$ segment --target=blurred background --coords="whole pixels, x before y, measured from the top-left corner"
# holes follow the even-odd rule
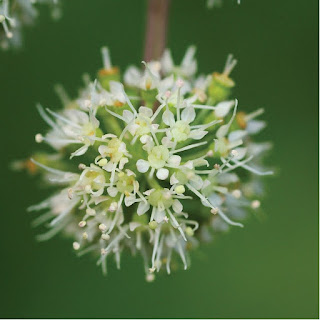
[[[168,46],[172,49],[175,60],[180,61],[188,45],[196,44],[200,72],[222,71],[228,53],[233,53],[239,62],[232,75],[237,84],[235,92],[240,108],[249,112],[263,106],[268,126],[258,139],[274,141],[274,149],[267,161],[279,169],[276,177],[266,179],[267,195],[262,204],[267,217],[264,223],[252,218],[243,229],[235,229],[193,253],[191,269],[157,277],[155,283],[145,283],[141,259],[123,256],[121,272],[110,263],[108,276],[103,278],[101,271],[88,256],[78,260],[73,252],[71,242],[58,237],[46,243],[36,243],[35,238],[36,231],[29,226],[34,216],[26,212],[26,207],[39,201],[48,195],[48,190],[39,189],[35,179],[24,174],[10,171],[9,164],[14,160],[26,157],[39,146],[34,142],[34,135],[45,130],[45,125],[34,108],[37,102],[54,109],[60,106],[53,89],[55,83],[62,83],[72,96],[76,96],[84,71],[94,76],[101,64],[100,47],[106,44],[110,47],[114,64],[119,65],[122,70],[129,64],[139,64],[142,59],[146,2],[141,0],[61,0],[63,4],[63,17],[57,23],[51,20],[47,8],[43,8],[36,26],[24,31],[25,44],[23,50],[16,52],[0,52],[1,154],[1,218],[0,246],[1,252],[0,275],[0,317],[37,318],[127,318],[159,318],[163,317],[198,318],[318,318],[318,59],[318,1],[278,0],[241,0],[240,6],[233,0],[224,0],[223,8],[208,10],[204,0],[173,0],[170,15]]]

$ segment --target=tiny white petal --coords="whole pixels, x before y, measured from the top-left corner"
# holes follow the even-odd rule
[[[177,183],[179,183],[179,181],[175,176],[175,174],[172,174],[170,178],[170,184],[173,185]]]
[[[129,224],[129,228],[132,233],[136,228],[138,228],[140,225],[141,227],[141,224],[137,222],[130,222]]]
[[[142,106],[139,109],[139,113],[140,113],[150,118],[153,114],[153,113],[152,109]]]
[[[264,121],[256,120],[252,120],[248,122],[247,127],[246,129],[249,134],[255,134],[259,132],[260,131],[265,128],[266,124],[266,122]]]
[[[147,172],[150,166],[149,162],[142,159],[139,159],[136,164],[137,168],[139,172],[143,173]]]
[[[182,111],[181,115],[181,119],[186,122],[188,123],[192,123],[190,122],[194,121],[196,115],[195,111],[193,107],[187,107]]]
[[[193,169],[194,168],[193,163],[190,159],[189,161],[188,161],[183,165],[186,167],[190,169]]]
[[[214,112],[216,117],[221,118],[225,117],[229,112],[231,108],[234,104],[234,103],[233,99],[232,101],[225,101],[218,103]]]
[[[172,205],[173,210],[177,213],[178,213],[182,212],[183,208],[183,207],[180,201],[176,199],[175,199]]]
[[[231,142],[244,138],[247,134],[248,133],[244,130],[237,130],[230,132],[230,134],[228,136],[228,140]]]
[[[197,130],[192,130],[189,135],[189,138],[196,139],[194,140],[199,140],[203,138],[208,132],[209,131]]]
[[[179,166],[181,161],[181,157],[177,155],[172,155],[168,160],[168,164],[171,166],[177,167]]]
[[[173,126],[175,122],[173,113],[171,111],[167,110],[165,110],[162,117],[164,123],[169,126]]]
[[[143,201],[139,203],[137,210],[137,214],[140,215],[141,215],[148,211],[150,207],[150,204]]]
[[[124,201],[126,206],[128,207],[135,203],[136,199],[134,195],[128,195],[130,196],[126,196]]]
[[[112,197],[115,197],[116,196],[118,192],[117,188],[113,187],[108,187],[107,190],[108,194]]]
[[[169,170],[165,168],[160,168],[162,169],[158,169],[156,175],[158,179],[163,180],[167,179],[167,178],[169,174]]]
[[[134,117],[133,113],[128,110],[124,110],[123,113],[123,117],[127,123],[128,123],[133,120]]]

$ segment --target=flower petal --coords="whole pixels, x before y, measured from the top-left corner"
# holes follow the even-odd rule
[[[159,170],[158,168],[156,175],[158,179],[163,180],[167,179],[167,178],[169,174],[169,170],[165,168],[160,168]]]
[[[181,161],[181,157],[177,155],[173,155],[168,159],[168,163],[170,166],[177,167],[180,165]]]
[[[164,123],[169,126],[173,126],[175,122],[174,115],[171,111],[167,110],[165,110],[162,117]]]
[[[183,207],[180,201],[176,199],[173,202],[172,207],[174,211],[174,212],[178,213],[182,212],[183,208]]]
[[[146,161],[142,159],[139,159],[136,164],[137,168],[139,172],[143,173],[147,172],[150,166],[149,162]]]
[[[150,207],[150,204],[147,202],[142,201],[142,202],[139,203],[137,210],[137,214],[140,215],[141,215],[148,211]]]
[[[183,110],[181,114],[181,119],[189,124],[190,123],[194,120],[196,115],[195,111],[193,107],[187,107],[184,109]]]

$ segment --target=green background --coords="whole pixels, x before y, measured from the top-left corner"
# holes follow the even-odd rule
[[[22,173],[14,173],[9,170],[10,161],[26,157],[39,146],[34,143],[34,134],[44,131],[45,126],[35,109],[36,101],[56,109],[60,106],[53,90],[53,84],[62,83],[71,94],[75,95],[82,84],[81,75],[87,71],[93,76],[101,64],[99,48],[105,44],[111,48],[113,61],[123,69],[130,63],[139,64],[142,58],[146,2],[141,0],[63,0],[63,18],[57,22],[51,21],[47,8],[42,8],[40,17],[35,27],[25,31],[25,48],[19,52],[0,52],[1,155],[0,294],[0,317],[94,317],[115,318],[124,317],[269,318],[314,318],[318,316],[318,110],[318,4],[316,0],[242,0],[239,7],[234,0],[226,0],[222,9],[207,10],[203,0],[173,0],[170,17],[168,46],[172,48],[175,57],[179,62],[188,44],[194,44],[198,47],[199,72],[222,70],[227,54],[232,52],[240,61],[233,74],[237,84],[235,95],[239,101],[239,107],[249,111],[263,106],[266,110],[267,128],[259,139],[274,141],[274,149],[267,161],[278,168],[278,176],[266,179],[268,194],[262,205],[268,219],[262,223],[253,218],[244,229],[234,229],[227,235],[193,253],[191,269],[167,276],[161,276],[153,283],[145,283],[141,259],[123,256],[121,272],[110,265],[108,277],[104,278],[94,262],[88,258],[77,259],[73,253],[70,241],[58,237],[46,243],[37,243],[34,238],[36,231],[29,226],[33,216],[25,212],[26,207],[41,200],[49,192],[39,188],[35,180]]]

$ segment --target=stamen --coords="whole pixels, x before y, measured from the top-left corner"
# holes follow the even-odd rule
[[[104,69],[107,70],[113,69],[112,68],[111,61],[109,51],[110,50],[106,47],[102,47],[101,50],[102,57]]]
[[[227,58],[227,59],[223,73],[224,75],[229,76],[232,71],[236,65],[237,64],[237,60],[235,59],[233,59],[233,55],[231,54],[229,54]]]
[[[62,131],[60,127],[56,125],[56,124],[45,112],[43,108],[40,104],[37,104],[36,107],[39,113],[42,118],[48,125],[54,129],[56,129],[61,132]]]
[[[233,163],[234,162],[245,169],[251,172],[260,176],[271,175],[275,174],[273,173],[275,172],[271,171],[262,172],[256,169],[242,163],[242,164],[238,161],[233,159]]]
[[[127,121],[121,116],[114,112],[110,110],[106,107],[105,106],[105,110],[115,117],[125,122]]]
[[[74,123],[66,118],[49,109],[50,108],[46,108],[47,112],[48,112],[55,117],[60,120],[78,129],[82,129],[81,128],[78,124]]]
[[[169,152],[172,154],[178,153],[184,151],[194,148],[207,144],[206,140],[205,142],[203,142],[192,144],[176,150]]]
[[[214,206],[210,203],[208,199],[206,198],[198,191],[189,184],[187,184],[188,188],[194,193],[205,203],[212,209],[216,209],[218,208],[218,213],[221,218],[231,225],[233,225],[242,227],[244,226],[240,223],[234,222],[227,217],[219,208]]]
[[[183,231],[180,225],[177,221],[176,219],[169,209],[167,209],[167,211],[172,221],[172,224],[174,228],[177,228],[180,233],[185,241],[187,241],[187,240]]]
[[[262,108],[259,109],[245,116],[245,121],[247,122],[255,118],[264,113],[264,109]]]

